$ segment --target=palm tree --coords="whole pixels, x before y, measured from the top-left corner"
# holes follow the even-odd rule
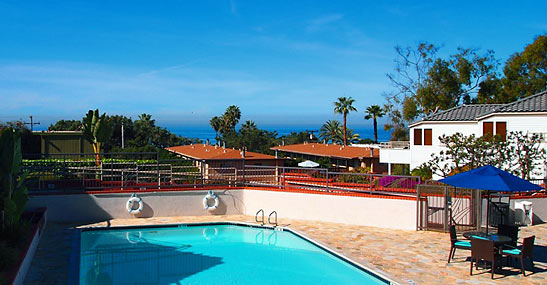
[[[219,132],[220,134],[221,128],[223,123],[221,118],[217,116],[214,116],[214,117],[210,119],[210,124],[213,129],[214,129],[215,133],[215,140],[218,142],[220,142],[220,137]]]
[[[382,118],[385,114],[385,110],[378,105],[372,105],[368,107],[367,106],[365,118],[366,120],[373,119],[374,135],[374,142],[378,144],[377,125],[377,118]]]
[[[352,129],[347,129],[347,133],[346,135],[349,142],[353,144],[354,143],[358,143],[360,139],[360,135],[356,133],[355,132],[354,134]]]
[[[241,131],[249,131],[256,130],[257,128],[256,123],[254,121],[248,120],[244,122],[242,126],[241,124]]]
[[[226,129],[222,131],[234,130],[241,117],[241,112],[238,106],[232,105],[226,109],[226,110],[222,117],[224,122],[224,126]]]
[[[343,140],[344,146],[347,145],[347,132],[346,134],[347,126],[347,114],[352,111],[357,111],[357,110],[352,104],[356,101],[350,97],[340,97],[339,96],[338,101],[334,102],[335,107],[334,110],[335,114],[342,114],[343,116],[343,132],[344,138]]]
[[[337,120],[330,120],[321,126],[320,131],[319,137],[327,142],[332,141],[333,143],[338,141],[342,139],[341,130],[341,125],[339,121]]]
[[[110,139],[112,132],[111,124],[107,121],[106,114],[99,115],[99,110],[97,109],[95,110],[89,110],[88,114],[83,118],[82,127],[83,133],[85,138],[89,141],[93,148],[94,154],[95,152],[96,165],[99,166],[101,165],[100,151],[101,151],[101,144]]]

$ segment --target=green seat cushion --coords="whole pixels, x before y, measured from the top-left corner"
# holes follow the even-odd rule
[[[520,255],[521,251],[518,249],[509,249],[505,250],[502,250],[502,253],[506,254],[519,255]]]
[[[471,247],[471,243],[467,241],[458,241],[454,243],[456,246],[467,247]]]
[[[490,240],[488,238],[474,235],[473,234],[472,238],[484,240]]]

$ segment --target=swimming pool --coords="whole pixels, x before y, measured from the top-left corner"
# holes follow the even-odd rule
[[[224,224],[203,224],[185,225],[82,230],[80,237],[80,253],[79,284],[263,284],[387,284],[387,280],[331,253],[287,229],[275,229],[246,225]]]

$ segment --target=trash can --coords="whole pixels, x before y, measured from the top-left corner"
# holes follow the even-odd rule
[[[533,203],[529,201],[521,201],[519,202],[515,202],[515,222],[522,225],[533,225]]]

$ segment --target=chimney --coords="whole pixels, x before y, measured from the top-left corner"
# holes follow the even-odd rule
[[[242,158],[245,158],[246,154],[246,151],[244,146],[241,151],[241,154]]]
[[[210,143],[209,139],[206,139],[206,145],[210,145]]]
[[[373,148],[370,148],[370,156],[373,157],[374,157],[374,153]]]
[[[278,150],[275,150],[275,157],[277,160],[278,156]]]
[[[223,147],[225,150],[225,142],[223,142]]]

